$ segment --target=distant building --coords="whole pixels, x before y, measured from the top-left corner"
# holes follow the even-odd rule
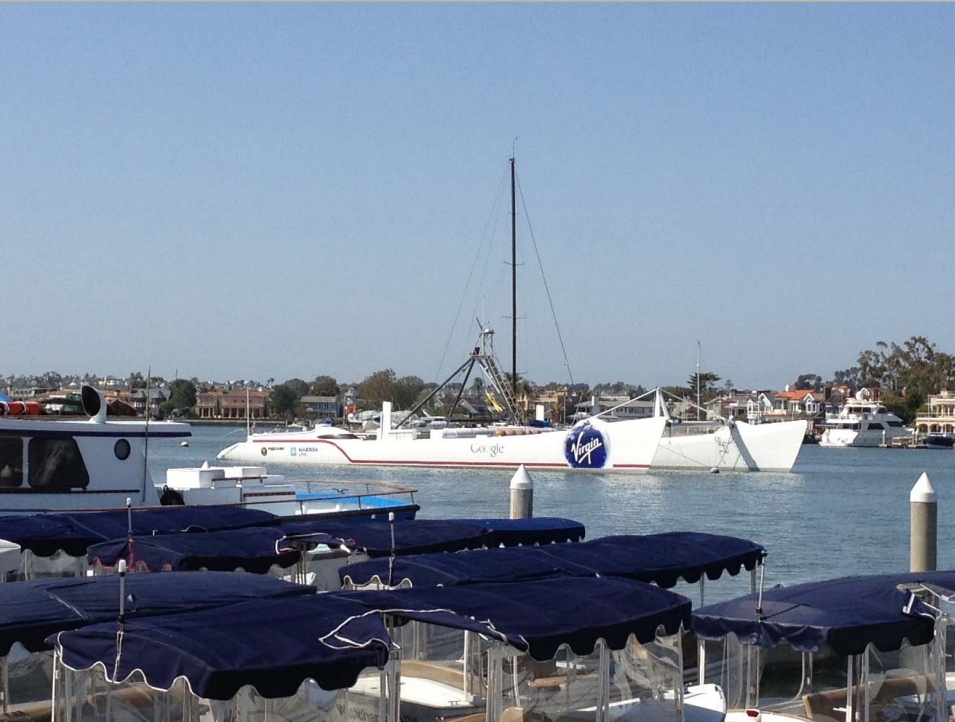
[[[342,406],[337,396],[304,396],[300,399],[306,415],[319,419],[337,419],[342,417]]]
[[[943,391],[939,394],[930,395],[928,399],[928,410],[918,412],[914,424],[915,429],[918,434],[938,433],[955,433],[955,394],[949,391]]]
[[[259,420],[269,418],[269,394],[261,391],[232,390],[234,391],[210,391],[197,393],[196,400],[196,413],[200,419],[217,420],[238,420],[248,418]]]
[[[145,416],[148,408],[149,415],[155,415],[159,412],[161,404],[169,399],[170,395],[169,391],[164,389],[156,388],[154,389],[136,389],[130,393],[128,403],[140,416]]]
[[[788,386],[785,391],[780,392],[775,395],[773,401],[773,410],[770,415],[780,415],[792,418],[802,418],[815,416],[825,409],[825,392],[810,390],[790,390]]]
[[[625,396],[592,396],[589,400],[576,404],[575,420],[602,414],[605,419],[639,419],[653,417],[655,404],[653,398],[631,399]]]
[[[728,418],[732,419],[742,416],[750,423],[758,423],[772,413],[773,407],[772,392],[760,391],[734,391],[721,393],[719,397],[706,405],[707,410],[711,417]]]

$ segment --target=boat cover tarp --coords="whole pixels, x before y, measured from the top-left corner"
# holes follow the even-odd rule
[[[585,527],[578,522],[566,519],[541,517],[528,519],[464,519],[442,520],[417,519],[400,521],[390,524],[366,519],[293,521],[282,522],[280,526],[290,537],[306,537],[315,531],[339,537],[348,546],[362,551],[370,557],[456,551],[486,547],[546,544],[555,542],[576,541],[584,537]],[[392,541],[392,527],[395,535]]]
[[[691,602],[682,595],[641,582],[617,578],[576,577],[503,584],[478,584],[459,587],[423,587],[390,591],[333,592],[403,620],[414,620],[436,625],[473,631],[502,640],[541,661],[553,658],[561,644],[568,644],[576,654],[591,653],[598,639],[604,639],[611,649],[622,649],[631,633],[642,643],[653,641],[660,626],[672,635],[688,624]]]
[[[49,648],[44,639],[59,631],[76,628],[91,623],[116,619],[119,613],[120,576],[112,575],[70,579],[47,579],[19,582],[0,585],[0,655],[6,655],[14,643],[19,642],[31,652]],[[128,574],[125,579],[125,615],[129,618],[147,615],[185,612],[227,605],[248,600],[314,594],[316,589],[268,577],[230,572],[211,572],[202,574],[169,572],[162,574]]]
[[[313,679],[324,689],[337,689],[352,686],[363,668],[383,668],[388,658],[389,638],[380,615],[367,613],[366,608],[328,593],[295,598],[262,600],[192,613],[128,620],[122,627],[114,622],[93,625],[50,638],[60,649],[64,664],[73,669],[87,669],[98,663],[104,666],[109,680],[120,681],[139,669],[150,686],[168,690],[179,677],[187,679],[193,692],[204,699],[228,700],[247,684],[267,698],[292,696],[304,680]]]
[[[279,526],[289,538],[307,540],[313,534],[318,533],[341,539],[345,546],[363,551],[369,557],[451,551],[484,547],[488,536],[485,527],[472,523],[464,523],[454,520],[405,520],[392,523],[358,519],[350,520],[319,520],[308,521],[284,521]]]
[[[131,568],[145,567],[149,571],[175,570],[192,571],[203,569],[222,571],[232,571],[240,568],[247,572],[265,574],[274,566],[289,568],[301,558],[301,551],[277,527],[253,527],[215,532],[166,534],[117,539],[90,545],[87,551],[87,560],[92,565],[114,567],[120,559],[125,559]]]
[[[673,587],[679,579],[696,583],[704,573],[710,579],[719,578],[724,571],[737,575],[742,568],[753,569],[765,554],[765,549],[757,543],[741,538],[693,532],[670,532],[643,536],[631,535],[613,536],[572,544],[557,544],[539,547],[497,548],[450,555],[418,555],[391,560],[375,559],[344,566],[338,571],[342,580],[361,586],[378,580],[390,586],[407,579],[413,586],[454,585],[472,583],[513,581],[561,576],[618,576],[657,584],[663,587]]]
[[[761,613],[757,613],[758,595],[754,594],[700,608],[693,613],[692,630],[699,638],[719,640],[732,632],[743,644],[770,647],[785,643],[800,651],[817,651],[827,643],[839,654],[860,654],[871,644],[882,651],[897,650],[906,639],[915,646],[927,643],[934,635],[934,618],[929,608],[897,585],[915,580],[912,575],[878,575],[843,578],[775,588],[763,592]],[[955,574],[948,581],[955,581]]]
[[[539,545],[583,540],[585,533],[585,525],[573,520],[557,517],[534,517],[526,519],[461,519],[462,522],[471,522],[484,525],[490,537],[487,546],[492,547],[502,546]]]
[[[0,517],[0,539],[15,543],[41,557],[49,557],[60,551],[76,557],[85,555],[88,547],[92,544],[127,536],[129,529],[129,515],[126,509],[107,511],[59,513]],[[236,506],[218,505],[214,506],[176,506],[133,509],[131,513],[133,535],[145,535],[195,530],[213,531],[274,524],[279,518],[268,512]]]

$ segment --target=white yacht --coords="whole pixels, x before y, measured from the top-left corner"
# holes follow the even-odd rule
[[[267,474],[260,456],[255,466],[169,469],[163,486],[154,485],[147,464],[148,440],[188,439],[192,432],[188,423],[108,418],[106,401],[101,391],[85,385],[80,396],[89,419],[70,419],[40,414],[40,410],[18,402],[8,403],[0,412],[0,515],[122,508],[126,506],[207,505],[239,504],[268,511],[282,517],[330,513],[372,515],[383,508],[402,516],[413,517],[417,509],[411,489],[365,482],[351,486],[338,481],[286,482],[282,476]]]
[[[838,414],[827,414],[825,428],[819,440],[820,447],[877,447],[883,444],[891,444],[893,439],[910,435],[910,431],[905,427],[901,419],[886,408],[883,404],[866,397],[855,397],[848,400]]]

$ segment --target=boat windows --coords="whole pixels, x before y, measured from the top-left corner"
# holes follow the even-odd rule
[[[900,421],[890,420],[885,423],[891,428],[901,428],[904,424]]]
[[[0,489],[21,488],[23,481],[22,465],[23,451],[23,440],[19,437],[0,438]]]
[[[870,422],[868,425],[868,430],[878,431],[882,431],[883,427],[882,423],[878,422]]]
[[[85,489],[89,484],[89,473],[85,466],[81,453],[74,438],[66,437],[62,438],[34,438],[29,441],[29,464],[28,481],[31,488],[46,491],[77,489]]]
[[[127,459],[130,455],[131,449],[130,442],[126,439],[118,439],[114,446],[114,453],[117,459],[122,461]]]

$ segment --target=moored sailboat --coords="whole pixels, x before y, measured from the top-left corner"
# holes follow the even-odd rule
[[[394,424],[391,403],[384,402],[376,436],[371,439],[362,438],[346,430],[323,426],[305,432],[285,433],[249,433],[245,440],[220,451],[218,460],[239,463],[276,463],[302,465],[346,465],[516,469],[522,465],[530,469],[559,471],[574,470],[609,472],[644,472],[649,469],[665,424],[665,419],[638,419],[609,423],[601,419],[585,419],[569,429],[559,431],[549,427],[524,424],[517,410],[517,322],[516,199],[515,159],[510,158],[511,195],[512,337],[512,367],[509,379],[499,368],[489,344],[494,332],[482,327],[480,340],[463,365],[428,398],[462,372],[470,373],[476,363],[480,366],[508,412],[510,424],[472,429],[451,427],[422,429],[402,428],[402,423]]]

